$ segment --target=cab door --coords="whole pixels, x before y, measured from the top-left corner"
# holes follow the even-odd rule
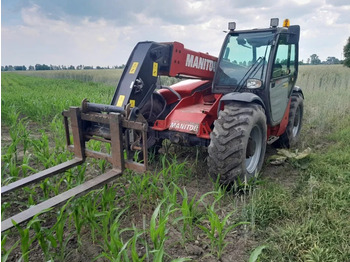
[[[295,44],[287,44],[287,36],[282,34],[279,38],[278,43],[276,54],[273,62],[269,86],[271,119],[273,124],[278,124],[282,119],[284,115],[286,109],[288,105],[290,95],[294,84],[296,80],[296,73],[297,59],[296,48]]]

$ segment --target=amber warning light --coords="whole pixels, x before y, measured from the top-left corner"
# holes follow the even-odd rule
[[[283,27],[289,27],[290,25],[290,20],[289,19],[285,19],[283,23]]]

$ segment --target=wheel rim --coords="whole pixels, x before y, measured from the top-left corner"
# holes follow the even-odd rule
[[[262,147],[262,140],[263,142],[262,136],[262,132],[259,126],[254,126],[250,134],[247,145],[247,153],[248,153],[249,150],[249,154],[247,154],[246,155],[246,169],[248,173],[252,173],[257,169],[260,159]]]
[[[298,106],[296,111],[293,125],[292,134],[293,132],[293,137],[296,137],[297,136],[300,129],[301,119],[301,111],[299,106]]]

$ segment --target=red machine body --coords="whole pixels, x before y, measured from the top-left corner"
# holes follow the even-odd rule
[[[173,77],[178,76],[188,76],[204,80],[188,80],[182,81],[169,87],[181,96],[181,101],[173,92],[168,89],[161,89],[157,92],[164,97],[168,105],[179,102],[164,120],[157,119],[152,129],[158,131],[163,131],[167,130],[193,134],[200,138],[209,139],[213,124],[216,119],[222,94],[216,94],[211,92],[211,87],[215,72],[215,65],[217,61],[216,57],[200,52],[196,52],[185,48],[184,45],[178,42],[166,43],[172,47],[171,61],[169,70],[164,72],[160,71],[159,74]],[[285,132],[288,123],[289,109],[289,105],[281,123],[273,127],[267,126],[267,138],[279,136]],[[220,109],[224,109],[222,104]]]
[[[189,80],[188,81],[181,82],[171,87],[174,90],[183,97],[171,112],[167,116],[164,120],[157,120],[152,129],[159,131],[169,130],[187,133],[196,135],[201,138],[210,139],[211,126],[217,117],[217,114],[219,102],[222,95],[220,94],[211,94],[211,82],[209,81]],[[177,98],[172,92],[167,89],[162,89],[158,91],[166,100],[168,104],[176,102]]]

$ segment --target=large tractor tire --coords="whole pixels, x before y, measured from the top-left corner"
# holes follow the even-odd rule
[[[233,184],[238,178],[242,181],[249,179],[258,173],[263,165],[266,148],[267,129],[266,122],[266,116],[264,110],[260,105],[251,103],[244,103],[236,102],[225,106],[224,110],[219,112],[219,117],[214,123],[214,128],[211,134],[211,141],[208,150],[208,160],[209,172],[215,180],[220,175],[219,183],[226,184]]]
[[[303,112],[303,99],[301,95],[302,94],[294,93],[296,94],[292,94],[290,107],[288,124],[286,130],[275,143],[277,147],[281,147],[288,148],[295,146],[298,141],[300,135],[300,131],[302,126]]]

